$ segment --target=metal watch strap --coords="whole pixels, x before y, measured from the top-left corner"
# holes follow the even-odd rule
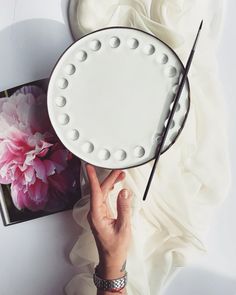
[[[125,274],[123,277],[115,279],[107,280],[109,279],[104,279],[100,277],[96,274],[96,269],[95,267],[95,272],[93,275],[93,279],[94,283],[98,289],[105,291],[114,292],[118,292],[124,288],[126,286],[127,282],[127,272],[125,272]]]

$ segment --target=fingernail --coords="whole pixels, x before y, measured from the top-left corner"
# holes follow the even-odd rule
[[[128,198],[129,194],[128,190],[123,190],[122,193],[122,197],[126,199]]]

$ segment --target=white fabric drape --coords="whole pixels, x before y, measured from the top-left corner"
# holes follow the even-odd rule
[[[70,16],[73,35],[77,38],[87,33],[102,27],[121,25],[139,28],[158,36],[175,50],[185,64],[200,22],[204,18],[204,26],[189,76],[191,91],[191,108],[186,124],[180,136],[176,142],[161,158],[146,201],[142,202],[142,197],[153,162],[134,168],[126,170],[126,178],[123,182],[116,185],[114,190],[110,193],[109,202],[116,217],[116,198],[120,189],[126,187],[133,191],[132,234],[132,243],[128,254],[127,269],[129,276],[127,291],[129,295],[159,295],[173,273],[179,268],[190,262],[195,255],[206,251],[203,242],[203,238],[213,216],[227,194],[230,180],[230,176],[228,155],[227,126],[224,101],[219,82],[216,55],[217,43],[219,39],[225,2],[218,0],[108,0],[75,0],[71,3]],[[84,163],[82,163],[83,171],[80,180],[84,182],[83,191],[83,199],[77,203],[73,210],[73,216],[79,226],[80,232],[78,239],[70,254],[71,262],[78,267],[78,273],[67,285],[65,289],[66,295],[96,295],[96,290],[92,280],[92,275],[94,268],[98,261],[98,256],[96,246],[86,218],[90,199]],[[111,171],[100,168],[96,168],[101,181]]]

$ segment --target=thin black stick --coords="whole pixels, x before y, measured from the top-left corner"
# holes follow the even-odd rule
[[[158,146],[156,152],[155,160],[149,178],[143,197],[143,200],[145,200],[149,190],[152,180],[158,161],[160,157],[161,153],[163,147],[170,127],[175,111],[185,83],[187,79],[187,77],[192,61],[199,36],[203,24],[203,20],[202,20],[199,27],[198,32],[196,37],[190,54],[187,62],[185,70],[183,75],[177,92],[174,101],[167,123],[167,125],[163,133],[160,144]]]

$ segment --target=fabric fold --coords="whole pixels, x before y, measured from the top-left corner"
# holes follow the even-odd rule
[[[129,276],[127,291],[129,295],[159,295],[178,269],[190,263],[196,257],[202,253],[206,253],[204,238],[213,218],[226,196],[230,185],[230,174],[228,148],[227,122],[225,110],[225,104],[218,75],[216,52],[222,25],[224,6],[224,0],[176,0],[170,1],[166,0],[106,1],[86,0],[71,0],[70,5],[70,19],[71,27],[75,40],[87,33],[103,27],[114,26],[126,26],[139,28],[153,34],[171,46],[185,63],[190,51],[200,21],[204,18],[204,25],[198,47],[189,76],[191,92],[191,108],[184,129],[173,146],[161,156],[147,199],[143,203],[142,198],[153,163],[153,161],[137,167],[125,170],[126,178],[120,183],[116,184],[114,189],[109,195],[108,202],[116,218],[116,199],[119,192],[122,188],[128,188],[133,192],[132,211],[132,241],[128,255],[127,264],[127,269]],[[81,232],[70,254],[71,263],[76,266],[78,274],[66,285],[65,289],[66,295],[96,295],[96,290],[92,278],[94,267],[98,262],[98,255],[95,242],[87,221],[87,214],[89,210],[90,198],[88,181],[85,169],[85,164],[82,160],[81,178],[83,197],[75,206],[73,210],[73,216]],[[110,170],[96,167],[100,182],[109,174]]]

